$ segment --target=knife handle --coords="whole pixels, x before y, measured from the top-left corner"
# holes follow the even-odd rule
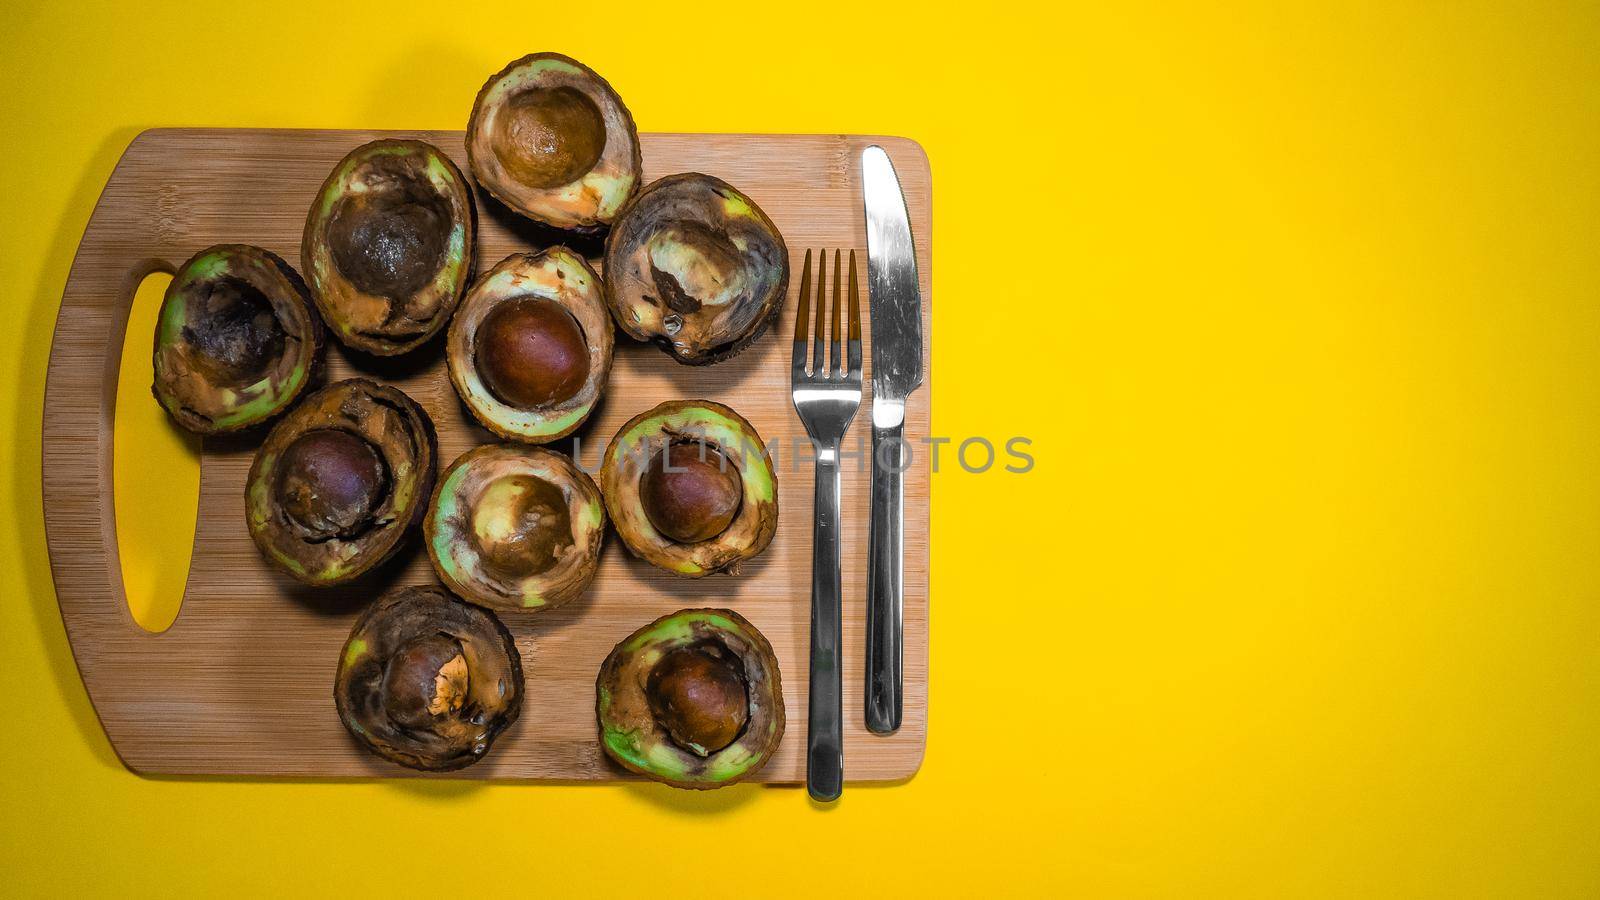
[[[903,653],[903,475],[900,465],[902,454],[910,452],[903,442],[903,415],[891,424],[874,422],[871,485],[867,619],[865,715],[867,727],[876,734],[891,734],[901,726],[903,705],[902,657]],[[882,450],[885,444],[894,444],[895,451]]]

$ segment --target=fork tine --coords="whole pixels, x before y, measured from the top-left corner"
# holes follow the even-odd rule
[[[849,286],[849,300],[850,308],[847,357],[847,375],[860,378],[862,368],[861,323],[855,250],[852,249],[849,256],[850,269],[848,282]]]
[[[841,273],[840,252],[836,248],[834,260],[831,313],[830,365],[833,379],[841,379],[845,376],[841,358],[843,335],[841,324],[841,309],[843,301],[840,280]]]
[[[795,328],[792,367],[796,373],[803,372],[806,363],[809,314],[809,296],[811,273],[811,252],[808,248],[805,255],[798,300],[799,302]]]
[[[826,254],[824,250],[818,252],[818,264],[815,299],[816,314],[815,321],[815,338],[813,348],[813,360],[811,375],[815,377],[824,375],[825,321],[826,306],[825,299],[825,284]]]

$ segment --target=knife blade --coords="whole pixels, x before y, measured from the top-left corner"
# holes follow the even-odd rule
[[[871,473],[871,511],[869,535],[865,712],[867,728],[876,733],[890,734],[900,727],[903,707],[903,570],[904,468],[911,459],[904,440],[905,399],[922,381],[922,306],[915,252],[904,195],[891,160],[882,147],[874,145],[864,149],[861,162],[867,235],[869,304],[871,327],[873,449]]]
[[[922,382],[921,300],[914,247],[905,200],[892,162],[882,148],[874,144],[863,151],[862,162],[868,245],[868,277],[871,317],[874,402],[881,398],[901,401]]]

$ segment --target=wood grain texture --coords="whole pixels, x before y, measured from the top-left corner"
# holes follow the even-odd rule
[[[90,220],[66,285],[50,358],[43,435],[43,492],[48,543],[59,604],[80,673],[110,741],[128,768],[140,773],[367,778],[415,774],[365,754],[337,720],[331,694],[337,654],[359,607],[391,584],[432,582],[435,578],[415,537],[395,562],[351,587],[320,591],[300,587],[262,563],[243,524],[243,484],[259,435],[205,442],[195,544],[181,611],[169,631],[150,635],[133,622],[123,593],[114,522],[111,454],[118,367],[129,307],[139,280],[217,242],[263,245],[297,265],[304,216],[325,174],[350,148],[379,137],[413,137],[434,142],[465,167],[461,133],[163,129],[139,134],[121,158]],[[765,337],[732,361],[706,368],[681,367],[657,349],[620,336],[610,385],[600,407],[576,438],[556,445],[595,470],[604,445],[627,418],[668,398],[708,398],[735,407],[778,449],[780,526],[772,546],[737,575],[682,581],[639,562],[611,534],[595,584],[582,599],[542,614],[503,615],[524,656],[528,688],[523,716],[482,763],[443,777],[574,780],[633,779],[606,759],[597,742],[593,678],[615,642],[663,613],[690,606],[729,606],[766,633],[779,655],[790,725],[779,752],[755,780],[788,783],[804,781],[812,483],[804,434],[789,400],[788,361],[800,262],[806,248],[854,248],[866,263],[858,155],[871,142],[886,147],[902,178],[917,242],[927,342],[931,268],[930,172],[921,148],[907,139],[845,136],[643,134],[645,177],[695,170],[723,177],[755,199],[785,234],[795,271],[781,319]],[[922,758],[927,723],[929,466],[924,452],[906,476],[906,710],[903,730],[889,738],[871,735],[863,725],[862,696],[868,470],[846,463],[843,486],[846,779],[854,781],[897,780],[914,774]],[[441,338],[400,361],[353,363],[336,345],[330,347],[330,378],[367,374],[395,383],[425,407],[438,425],[442,464],[491,437],[466,416],[444,372]],[[479,192],[479,271],[511,252],[552,242]],[[914,442],[930,433],[931,377],[908,404],[907,437]],[[868,396],[847,440],[869,445]]]

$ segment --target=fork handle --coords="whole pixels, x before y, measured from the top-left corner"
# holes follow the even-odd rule
[[[903,420],[881,424],[874,422],[872,451],[867,616],[865,716],[868,729],[877,734],[891,734],[901,726],[903,706],[903,480],[900,455],[908,452],[903,440]],[[896,448],[893,455],[879,449],[891,444]]]
[[[837,444],[819,449],[815,467],[815,520],[811,608],[807,785],[810,796],[819,801],[837,800],[842,790],[842,704],[841,637],[840,504],[840,475]]]

